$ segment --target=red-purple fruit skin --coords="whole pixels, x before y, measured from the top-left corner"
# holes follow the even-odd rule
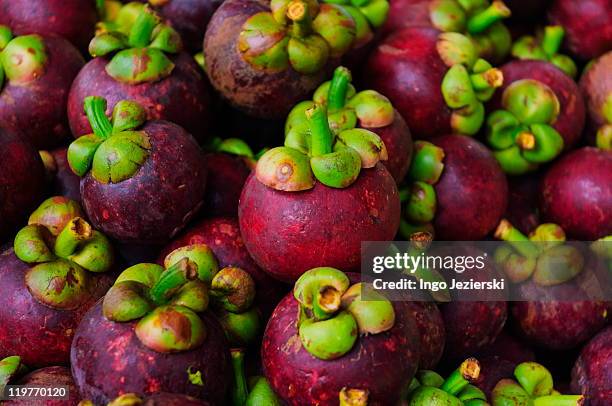
[[[436,145],[444,149],[445,156],[443,174],[435,185],[437,201],[437,208],[434,223],[437,240],[453,240],[474,241],[482,239],[495,229],[506,209],[508,201],[508,189],[506,177],[496,160],[484,145],[470,137],[459,135],[446,135],[430,140]]]
[[[394,302],[395,324],[390,330],[382,333],[359,337],[351,350],[341,358],[329,361],[316,358],[304,349],[298,336],[297,321],[299,306],[291,291],[278,305],[269,321],[264,334],[262,348],[262,361],[264,373],[276,394],[290,405],[313,405],[326,406],[337,405],[339,393],[343,387],[369,390],[368,406],[392,405],[398,400],[401,390],[412,378],[418,367],[419,359],[419,330],[405,302]],[[359,282],[359,274],[349,274],[352,283]]]
[[[589,147],[585,147],[570,153],[554,164],[544,175],[540,188],[540,206],[544,220],[558,224],[562,227],[570,238],[582,240],[594,240],[612,234],[612,152]]]
[[[523,301],[511,303],[511,312],[514,326],[520,334],[534,344],[552,350],[568,350],[576,347],[590,338],[606,325],[608,319],[606,303],[601,301],[580,301],[571,299],[585,296],[584,290],[576,283],[571,282],[549,287],[538,287],[534,282],[530,281],[519,286],[522,297],[541,297],[540,301]],[[562,298],[554,301],[550,298]]]
[[[436,48],[436,43],[440,30],[424,27],[409,27],[393,33],[380,43],[367,60],[363,78],[365,87],[374,89],[387,96],[406,121],[415,139],[425,139],[451,132],[450,121],[452,112],[445,103],[440,89],[443,78],[448,69],[440,57]]]
[[[209,402],[191,397],[186,395],[169,393],[156,393],[146,398],[141,406],[210,406]]]
[[[118,183],[102,183],[96,180],[90,172],[81,181],[81,194],[84,207],[93,225],[107,235],[124,243],[165,243],[182,229],[202,206],[205,189],[206,172],[202,154],[194,138],[183,129],[175,124],[161,120],[148,122],[142,129],[148,136],[151,146],[150,153],[143,166],[130,178]]]
[[[587,406],[607,406],[612,404],[612,327],[608,327],[592,339],[583,349],[572,370],[572,377],[571,386],[572,392],[585,394],[587,398]]]
[[[430,16],[430,8],[431,0],[391,0],[389,14],[382,28],[383,32],[388,34],[409,26],[418,27],[432,27]]]
[[[399,226],[400,216],[400,203],[397,187],[393,178],[382,164],[378,163],[375,167],[362,170],[357,180],[345,189],[334,189],[317,182],[312,189],[300,192],[283,192],[267,187],[252,175],[247,180],[240,199],[239,212],[240,229],[248,251],[261,268],[277,279],[289,282],[294,281],[307,270],[320,266],[330,266],[346,271],[360,271],[361,241],[388,241],[393,239]]]
[[[0,0],[0,24],[8,25],[16,35],[22,35],[36,33],[47,35],[58,35],[64,37],[82,51],[86,51],[90,40],[94,35],[95,25],[98,20],[95,0]]]
[[[503,85],[497,89],[493,97],[486,107],[491,111],[502,108],[501,101],[503,93],[508,86],[517,80],[530,79],[538,81],[550,87],[556,95],[560,105],[560,112],[552,127],[557,130],[564,140],[564,149],[569,150],[577,143],[581,136],[584,127],[586,114],[584,100],[578,87],[572,79],[559,69],[548,62],[531,60],[514,60],[501,67],[504,78]]]
[[[16,226],[22,223],[43,197],[45,189],[45,170],[39,154],[29,144],[13,133],[0,127],[0,241],[9,236]]]
[[[587,134],[591,143],[594,138],[596,133],[602,125],[606,124],[606,120],[603,114],[604,107],[606,100],[612,92],[612,75],[609,74],[612,69],[612,51],[610,51],[600,57],[585,71],[580,79],[579,86],[584,98],[587,112]]]
[[[413,151],[413,144],[410,131],[405,121],[397,110],[394,111],[394,121],[390,124],[384,127],[378,128],[367,128],[378,134],[384,143],[388,153],[388,159],[382,163],[391,174],[398,184],[403,180],[409,168],[411,162]]]
[[[508,207],[504,216],[508,221],[522,232],[527,235],[533,231],[540,223],[540,215],[538,207],[540,177],[539,174],[529,174],[522,176],[513,176],[508,179],[509,189]]]
[[[265,0],[225,0],[213,15],[207,29],[204,42],[204,54],[206,59],[207,73],[211,83],[221,94],[229,93],[234,96],[228,102],[248,114],[263,118],[285,118],[291,108],[299,102],[308,98],[318,85],[325,81],[339,61],[333,57],[320,72],[310,75],[303,75],[290,68],[277,72],[253,67],[243,59],[238,50],[237,42],[245,20],[258,13],[270,11],[270,2]],[[227,67],[229,65],[229,74],[223,74]]]
[[[77,50],[67,40],[54,36],[44,36],[43,41],[48,58],[42,75],[30,83],[22,84],[14,84],[7,80],[0,90],[0,122],[6,127],[11,128],[31,143],[38,149],[45,149],[55,147],[62,143],[69,135],[66,106],[70,86],[84,64],[84,60]]]
[[[74,310],[58,310],[45,306],[32,297],[25,283],[24,279],[29,266],[15,256],[13,250],[10,249],[0,254],[0,358],[18,354],[26,365],[36,367],[62,364],[66,364],[69,359],[70,345],[76,329],[84,314],[112,285],[113,276],[106,274],[92,275],[93,281],[90,299]]]
[[[566,46],[572,54],[581,59],[586,60],[596,57],[612,49],[612,2],[608,0],[554,0],[548,11],[548,18],[551,23],[561,25],[565,28]]]
[[[209,89],[202,75],[201,70],[190,55],[183,52],[170,58],[176,66],[170,76],[158,81],[136,85],[130,85],[117,81],[106,73],[105,68],[110,59],[106,58],[96,58],[88,62],[79,73],[73,83],[68,100],[68,116],[72,133],[76,137],[91,133],[91,128],[83,108],[83,102],[86,97],[93,95],[104,97],[108,104],[106,113],[110,117],[114,105],[121,100],[133,100],[145,108],[149,120],[160,119],[167,120],[183,127],[199,141],[205,140],[205,133],[209,123],[210,103]]]
[[[410,312],[415,321],[420,334],[420,350],[419,369],[424,369],[433,370],[440,360],[442,356],[445,344],[445,329],[443,319],[440,311],[435,303],[420,301],[404,302],[403,304]]]
[[[264,315],[269,315],[280,300],[290,288],[272,278],[258,267],[249,254],[242,239],[237,219],[229,217],[214,218],[204,219],[191,227],[163,248],[159,257],[158,262],[163,265],[163,260],[167,254],[176,249],[187,245],[198,244],[206,244],[213,252],[221,268],[234,266],[242,269],[249,273],[255,282],[256,286],[256,301]]]
[[[205,216],[210,217],[220,217],[224,216],[233,217],[237,217],[239,200],[243,186],[251,171],[245,162],[244,158],[228,154],[218,152],[206,154],[205,160],[208,174],[204,204],[202,211]]]
[[[72,172],[67,161],[67,148],[60,148],[55,150],[51,151],[53,157],[56,164],[56,171],[53,176],[52,185],[52,194],[58,196],[64,196],[70,199],[80,202],[81,198],[80,193],[80,177]]]
[[[47,387],[56,388],[62,386],[67,388],[68,399],[56,400],[50,398],[46,400],[24,400],[4,401],[3,406],[17,406],[26,404],[29,406],[77,406],[80,400],[79,394],[71,374],[70,369],[62,366],[52,366],[33,371],[16,382],[10,384],[38,387]]]
[[[83,398],[92,400],[95,404],[105,404],[124,393],[134,393],[141,396],[161,392],[181,393],[198,398],[208,399],[214,404],[222,404],[231,381],[229,351],[222,328],[214,317],[208,314],[202,316],[207,334],[204,343],[195,350],[173,353],[158,353],[143,345],[134,332],[135,322],[119,323],[107,320],[102,313],[102,301],[99,301],[84,317],[76,332],[70,354],[72,373],[80,393]],[[200,370],[203,385],[194,384],[189,381],[188,369],[192,374]]]

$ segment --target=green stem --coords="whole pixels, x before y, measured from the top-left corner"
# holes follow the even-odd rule
[[[476,14],[469,19],[467,25],[467,29],[470,34],[477,34],[481,33],[497,22],[505,18],[509,17],[511,13],[509,8],[500,0],[494,0],[490,6],[481,12]]]
[[[315,104],[313,107],[306,111],[306,115],[310,124],[311,136],[311,156],[315,157],[331,153],[332,149],[333,136],[329,127],[326,109],[323,105]]]
[[[530,241],[529,238],[512,225],[508,220],[502,219],[494,233],[495,238],[508,242],[522,255],[528,258],[534,258],[538,256],[539,252],[537,246]]]
[[[584,395],[550,395],[536,398],[532,401],[534,406],[581,406],[584,402]]]
[[[456,395],[468,385],[479,377],[480,371],[480,363],[474,358],[468,358],[448,377],[440,387],[440,389],[454,396]]]
[[[106,139],[110,137],[112,133],[112,125],[105,113],[107,105],[107,101],[103,98],[98,96],[87,96],[84,101],[84,109],[90,124],[95,135],[102,139]]]
[[[334,112],[340,110],[345,106],[347,94],[351,80],[351,72],[347,68],[340,66],[334,72],[333,78],[331,82],[328,94],[328,108],[329,112]]]
[[[151,10],[145,7],[140,13],[131,30],[130,29],[129,42],[130,46],[136,48],[143,48],[149,45],[153,31],[158,22],[158,20]]]
[[[232,402],[233,406],[243,406],[246,404],[248,396],[248,388],[245,374],[244,359],[245,355],[243,349],[233,348],[230,350],[231,354],[231,358],[234,375],[234,385],[232,391]]]
[[[79,217],[72,218],[58,236],[55,242],[54,249],[55,254],[60,257],[66,258],[74,253],[79,245],[79,244],[92,238],[93,234],[92,227],[83,219]]]
[[[544,35],[541,44],[541,46],[545,53],[549,58],[558,52],[562,43],[565,34],[564,30],[562,26],[546,26],[544,30]]]
[[[291,32],[294,37],[299,38],[304,38],[312,32],[312,27],[307,3],[301,0],[297,0],[290,2],[287,8],[287,16],[293,23]]]
[[[181,260],[161,274],[160,278],[151,289],[149,293],[151,300],[158,305],[162,305],[167,303],[169,299],[176,290],[184,285],[188,282],[194,280],[198,277],[197,266],[195,263],[185,258],[181,259]]]

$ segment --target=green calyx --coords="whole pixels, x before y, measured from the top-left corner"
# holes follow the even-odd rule
[[[43,75],[48,58],[44,42],[41,36],[35,34],[13,37],[11,30],[6,26],[0,24],[0,90],[5,80],[9,81],[15,85],[23,85],[35,80]]]
[[[262,376],[254,376],[247,380],[245,370],[245,351],[241,348],[231,348],[230,353],[234,376],[231,394],[231,406],[281,406],[282,402],[274,392],[266,378]]]
[[[212,250],[206,244],[193,244],[178,248],[167,255],[164,260],[164,266],[167,268],[177,263],[184,258],[187,258],[197,264],[198,279],[209,285],[210,285],[219,270],[218,262]]]
[[[312,355],[320,359],[329,360],[341,357],[352,349],[359,335],[376,334],[389,330],[393,327],[395,320],[395,314],[392,304],[384,296],[371,293],[372,297],[362,298],[362,290],[363,284],[359,283],[351,286],[348,277],[342,272],[334,268],[322,267],[309,270],[299,278],[294,287],[294,296],[300,305],[300,314],[298,323],[299,337],[304,348]]]
[[[518,39],[512,47],[511,53],[515,58],[525,60],[538,60],[550,62],[566,73],[570,77],[575,78],[578,71],[574,62],[569,56],[558,53],[562,43],[565,33],[563,27],[559,26],[547,26],[536,36],[524,36]]]
[[[134,176],[147,159],[149,155],[151,147],[147,133],[136,130],[146,122],[146,112],[139,104],[126,100],[118,102],[113,109],[111,121],[106,115],[106,99],[96,96],[85,97],[84,108],[94,133],[80,137],[71,143],[67,152],[67,159],[72,171],[79,176],[84,177],[91,169],[91,175],[98,181],[102,183],[119,183]]]
[[[521,406],[525,405],[544,406],[579,406],[584,404],[585,399],[583,395],[562,395],[558,392],[554,390],[552,374],[543,366],[534,362],[525,362],[518,365],[514,371],[514,375],[515,379],[501,379],[494,388],[491,395],[492,406]]]
[[[473,135],[477,133],[484,122],[485,114],[483,102],[491,98],[495,90],[503,84],[503,73],[483,59],[474,59],[475,52],[471,43],[460,34],[447,33],[441,34],[438,44],[438,51],[449,68],[442,81],[441,91],[447,106],[453,110],[451,117],[451,127],[455,132],[467,135]]]
[[[89,45],[89,52],[92,57],[112,57],[106,67],[107,74],[120,82],[134,85],[147,82],[154,82],[169,76],[174,68],[174,64],[166,54],[177,54],[182,49],[182,43],[179,34],[170,26],[161,22],[160,18],[147,6],[143,6],[139,12],[138,17],[121,33],[121,26],[117,26],[118,31],[107,31],[103,30],[93,38]]]
[[[82,213],[78,203],[63,197],[52,197],[43,202],[31,215],[28,224],[17,233],[14,242],[14,253],[22,261],[32,265],[26,275],[25,282],[32,296],[41,303],[57,309],[75,309],[89,298],[90,279],[89,272],[106,272],[113,266],[114,255],[111,243],[103,234],[94,229],[81,217]]]
[[[494,256],[496,262],[512,282],[521,283],[531,278],[535,283],[541,286],[551,286],[561,284],[573,279],[583,270],[585,259],[576,247],[565,243],[566,237],[562,228],[555,224],[549,223],[539,225],[528,237],[523,234],[508,221],[503,219],[498,226],[494,234],[496,238],[508,242],[508,246],[503,246],[497,249]]]
[[[369,391],[366,389],[361,389],[343,387],[339,394],[339,406],[368,406]]]
[[[494,150],[494,155],[505,172],[512,175],[518,175],[537,169],[540,164],[551,161],[561,153],[564,147],[563,137],[557,132],[553,126],[560,112],[560,104],[556,95],[548,86],[536,80],[525,79],[514,82],[506,88],[502,96],[503,109],[492,112],[487,119],[487,128],[486,135],[488,143]]]
[[[0,393],[4,393],[5,387],[14,379],[18,377],[27,373],[28,369],[22,362],[20,356],[10,356],[0,360]]]
[[[134,1],[124,4],[120,1],[114,0],[102,0],[104,4],[100,7],[102,10],[101,15],[102,21],[98,22],[96,28],[96,34],[98,35],[110,32],[120,32],[128,36],[132,27],[145,7],[145,4],[140,2]]]
[[[303,114],[305,121],[300,121],[299,126],[307,125],[307,129],[302,132],[297,131],[285,138],[285,147],[276,147],[261,155],[256,167],[256,177],[262,183],[274,189],[285,191],[301,191],[313,188],[317,180],[328,187],[339,188],[346,188],[356,181],[362,168],[372,168],[381,160],[387,160],[386,147],[378,135],[368,130],[360,128],[345,129],[335,134],[330,127],[327,111],[324,105],[315,103],[307,107],[302,102],[292,111],[289,120],[303,120],[295,117]]]

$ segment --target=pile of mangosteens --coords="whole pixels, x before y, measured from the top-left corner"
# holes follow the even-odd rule
[[[601,0],[0,0],[0,405],[69,406],[612,406],[612,2]],[[61,397],[27,391],[36,388],[65,390]],[[382,271],[369,262],[373,252],[382,260]]]

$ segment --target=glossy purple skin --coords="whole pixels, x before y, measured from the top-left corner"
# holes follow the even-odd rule
[[[432,27],[430,16],[430,8],[431,0],[391,0],[389,14],[382,29],[386,34],[393,32],[398,31],[406,27],[411,26]]]
[[[8,25],[16,35],[36,33],[47,35],[58,35],[64,37],[78,48],[85,52],[91,39],[94,35],[95,25],[98,20],[95,0],[0,0],[0,24]]]
[[[205,341],[201,346],[193,350],[174,353],[158,353],[143,345],[134,332],[135,322],[119,323],[107,320],[102,314],[102,301],[99,301],[84,317],[76,332],[71,351],[70,358],[73,377],[82,397],[91,400],[96,404],[105,404],[124,393],[133,393],[143,396],[159,392],[181,393],[198,398],[207,399],[214,404],[223,404],[231,379],[230,355],[222,328],[214,317],[208,314],[202,316],[207,334]],[[188,372],[191,368],[191,374],[200,371],[203,385],[190,383]]]
[[[77,406],[80,400],[80,397],[69,368],[58,366],[52,366],[33,371],[17,381],[9,384],[33,386],[36,387],[50,387],[67,386],[68,395],[68,399],[62,400],[27,400],[27,406]],[[4,401],[3,406],[17,406],[24,405],[25,400],[16,400],[14,401]]]
[[[424,369],[433,370],[440,360],[442,356],[446,340],[444,323],[440,311],[435,303],[420,301],[402,303],[411,313],[415,321],[420,334],[420,350],[419,369]]]
[[[366,128],[378,134],[383,141],[387,150],[388,155],[388,159],[382,163],[386,167],[398,184],[403,180],[409,168],[413,152],[413,144],[410,131],[405,121],[402,117],[400,113],[396,110],[394,115],[394,119],[392,123],[384,127],[378,128]]]
[[[170,121],[184,128],[199,141],[205,140],[210,117],[210,101],[209,88],[202,75],[201,69],[189,54],[183,52],[170,58],[175,65],[174,71],[167,77],[158,81],[136,85],[125,84],[115,80],[106,73],[105,68],[110,59],[106,58],[96,58],[88,62],[78,74],[70,90],[68,101],[68,117],[72,134],[76,137],[91,133],[91,129],[83,108],[83,102],[86,97],[93,95],[104,97],[108,104],[106,113],[110,117],[114,105],[120,100],[131,100],[140,104],[147,112],[147,119],[152,120],[160,119]]]
[[[536,80],[550,87],[557,97],[560,105],[560,112],[552,127],[557,130],[564,140],[564,149],[569,150],[579,141],[584,127],[586,114],[584,100],[578,87],[572,79],[559,69],[548,62],[529,60],[514,60],[501,67],[504,78],[503,85],[497,89],[487,107],[491,111],[502,108],[501,102],[503,93],[508,86],[516,81],[526,79]]]
[[[612,327],[608,327],[592,339],[583,349],[572,370],[572,375],[571,388],[574,393],[581,393],[587,396],[587,406],[606,406],[612,404]]]
[[[43,198],[45,189],[45,170],[41,159],[37,151],[13,132],[0,128],[0,241],[12,237],[11,234],[17,226],[23,223],[29,214]]]
[[[508,187],[506,177],[499,165],[488,149],[481,143],[470,137],[458,135],[446,135],[430,140],[436,145],[443,148],[445,154],[443,174],[435,185],[437,200],[437,208],[434,223],[437,240],[455,240],[472,241],[481,240],[495,229],[506,209],[508,202]]]
[[[595,60],[583,74],[580,79],[579,86],[585,101],[587,112],[587,128],[589,137],[594,138],[596,133],[602,125],[606,124],[606,120],[604,116],[604,107],[607,99],[612,92],[612,75],[609,73],[612,69],[612,50]]]
[[[202,205],[205,190],[206,174],[202,153],[194,138],[179,126],[165,121],[150,121],[141,129],[147,134],[151,147],[150,154],[143,165],[131,178],[115,184],[111,183],[104,184],[95,179],[90,172],[81,181],[81,194],[85,210],[93,225],[108,236],[124,243],[140,243],[145,244],[164,243],[176,235],[189,221]]]
[[[403,387],[411,380],[417,370],[419,357],[419,332],[415,321],[404,302],[393,302],[396,317],[394,326],[389,330],[382,333],[359,337],[354,346],[346,355],[334,360],[321,360],[311,355],[302,345],[298,336],[297,323],[299,305],[291,291],[278,305],[269,321],[264,334],[262,349],[262,361],[264,373],[276,393],[289,405],[313,405],[326,406],[337,405],[339,393],[343,387],[365,389],[369,391],[368,406],[379,406],[395,404]],[[359,274],[348,274],[353,284],[359,281]]]
[[[270,12],[268,0],[225,0],[214,14],[208,26],[204,42],[204,51],[207,67],[207,73],[211,83],[230,104],[248,114],[259,118],[285,118],[291,108],[299,102],[308,98],[317,87],[329,77],[338,60],[330,60],[325,68],[313,75],[303,75],[290,68],[275,73],[254,67],[244,60],[237,49],[239,35],[246,20],[259,12]]]
[[[84,64],[84,60],[77,50],[67,40],[54,36],[44,36],[43,41],[48,58],[41,76],[25,84],[15,84],[6,79],[3,87],[0,88],[0,121],[3,126],[10,128],[17,132],[37,149],[46,149],[58,146],[69,137],[69,129],[67,119],[66,105],[71,84]]]
[[[544,220],[555,223],[561,226],[569,237],[580,240],[594,240],[612,234],[612,152],[589,147],[585,147],[568,154],[554,164],[544,175],[540,188],[540,206]]]
[[[361,170],[358,179],[349,187],[341,189],[330,188],[318,182],[310,190],[299,192],[282,192],[263,185],[253,174],[247,180],[240,199],[239,214],[240,228],[248,251],[261,268],[277,279],[288,282],[295,281],[304,272],[315,267],[330,266],[346,271],[360,271],[361,241],[388,241],[393,239],[399,227],[400,215],[400,203],[396,183],[383,164],[379,163],[373,168]]]
[[[585,61],[598,56],[612,49],[612,10],[612,2],[608,0],[554,0],[548,11],[548,18],[551,23],[564,26],[565,32],[565,45],[573,55]]]
[[[525,297],[542,297],[542,301],[525,301],[511,303],[511,313],[515,328],[521,335],[537,346],[553,350],[568,350],[576,347],[589,339],[607,324],[608,318],[606,303],[601,301],[571,301],[571,298],[585,296],[578,284],[571,282],[545,288],[539,287],[531,281],[523,284],[519,287]],[[564,298],[568,301],[552,301],[552,298]]]
[[[202,210],[203,214],[208,217],[220,217],[224,216],[233,217],[237,217],[239,200],[243,186],[252,170],[247,165],[244,158],[224,153],[210,153],[206,155],[206,164],[208,175],[204,206]]]
[[[51,151],[53,157],[56,165],[56,171],[53,175],[52,184],[52,194],[55,195],[64,196],[76,201],[80,202],[81,198],[80,193],[80,177],[72,172],[67,161],[67,148],[60,148],[55,150]]]
[[[18,354],[26,365],[33,367],[39,367],[68,363],[70,346],[77,326],[85,313],[99,298],[103,296],[112,284],[113,276],[108,274],[91,274],[93,281],[89,300],[73,310],[57,310],[40,303],[29,292],[24,279],[29,265],[21,261],[14,255],[13,250],[10,249],[0,254],[0,359],[13,355]]]
[[[187,245],[198,244],[206,244],[213,252],[221,268],[233,266],[241,268],[250,274],[256,285],[256,301],[265,316],[271,314],[277,304],[290,288],[272,278],[259,267],[250,256],[242,239],[237,219],[229,217],[219,217],[202,220],[188,229],[162,249],[157,262],[161,264],[168,253],[176,249]]]
[[[405,120],[412,134],[415,139],[426,139],[451,132],[450,120],[452,112],[445,103],[440,88],[444,76],[448,69],[440,57],[436,48],[436,44],[440,30],[424,27],[410,27],[395,32],[384,39],[370,55],[366,63],[363,79],[365,87],[376,90],[388,97]]]

